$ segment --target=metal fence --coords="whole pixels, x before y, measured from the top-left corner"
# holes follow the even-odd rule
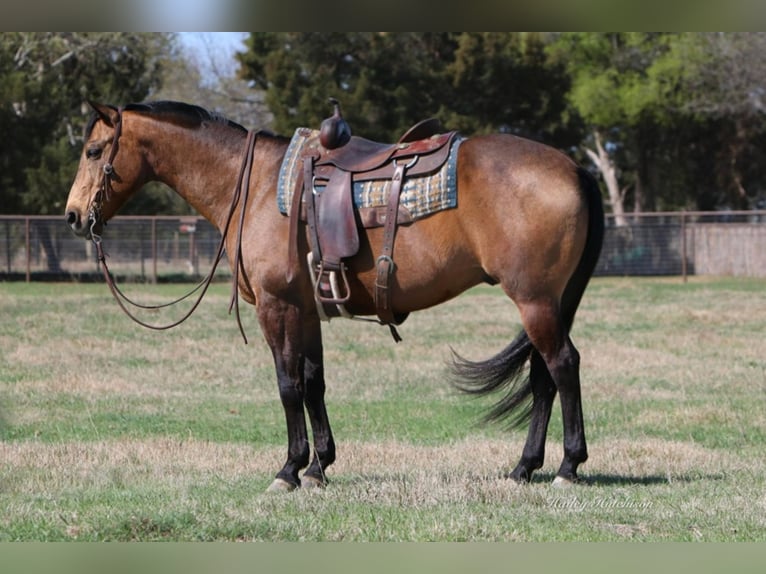
[[[745,211],[741,212],[677,212],[628,214],[626,225],[618,226],[612,217],[608,215],[605,242],[595,275],[705,275],[766,277],[766,211]],[[202,217],[161,216],[147,217],[124,216],[113,219],[105,230],[105,244],[111,270],[123,280],[149,282],[190,281],[205,275],[213,264],[220,237],[219,232]],[[101,278],[92,244],[71,234],[62,217],[25,216],[0,216],[0,281],[66,280],[87,281]],[[223,279],[231,276],[227,265],[221,265],[216,275]]]
[[[104,231],[104,245],[111,271],[123,280],[145,282],[191,281],[207,274],[215,259],[220,240],[220,232],[202,217],[159,216],[145,217],[123,216],[110,221]],[[73,234],[61,217],[25,216],[0,216],[0,280],[72,280],[81,281],[100,280],[101,275],[93,244]],[[215,275],[230,276],[227,265],[221,265]]]
[[[613,217],[607,215],[607,226],[603,249],[595,275],[677,275],[685,277],[690,275],[766,277],[766,211],[729,211],[725,212],[677,212],[628,214],[626,225],[617,226]]]

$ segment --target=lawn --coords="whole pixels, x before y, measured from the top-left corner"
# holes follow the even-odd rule
[[[480,422],[491,401],[463,396],[448,383],[450,348],[471,359],[485,358],[505,347],[519,327],[517,310],[498,288],[478,287],[442,306],[412,315],[400,330],[405,342],[394,344],[385,328],[338,319],[325,326],[327,401],[339,457],[329,470],[330,484],[325,490],[276,495],[264,493],[286,453],[286,434],[271,358],[250,308],[242,309],[250,344],[243,344],[234,319],[227,314],[228,285],[215,285],[196,314],[182,326],[167,332],[146,331],[124,317],[103,285],[4,283],[0,292],[0,541],[98,540],[429,541],[665,540],[766,541],[766,281],[745,279],[598,278],[587,291],[572,336],[582,356],[583,408],[591,458],[579,469],[587,484],[556,490],[550,484],[561,457],[561,422],[557,406],[551,421],[546,465],[529,485],[516,485],[502,476],[516,464],[526,433]],[[184,285],[132,286],[126,290],[144,300],[161,303],[185,291]]]

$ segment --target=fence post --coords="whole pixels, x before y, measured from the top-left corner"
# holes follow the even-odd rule
[[[157,220],[155,216],[151,220],[151,229],[152,259],[153,263],[152,274],[152,281],[155,285],[158,281],[157,272],[157,241],[156,224]]]
[[[687,247],[686,224],[686,212],[684,209],[681,213],[681,231],[682,253],[682,271],[683,283],[687,283],[688,280],[687,275]]]
[[[139,225],[139,249],[140,269],[141,279],[144,283],[146,281],[145,260],[146,251],[145,246],[145,234],[143,226],[143,221]]]
[[[26,266],[26,281],[27,283],[31,282],[31,245],[30,218],[25,216],[25,244]]]
[[[6,263],[7,273],[10,275],[12,271],[12,257],[11,238],[11,234],[10,227],[11,223],[8,219],[5,222],[5,247]]]

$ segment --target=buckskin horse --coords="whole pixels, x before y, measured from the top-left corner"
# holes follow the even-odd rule
[[[563,425],[563,458],[553,484],[567,484],[578,480],[577,467],[587,459],[581,400],[578,353],[569,336],[574,317],[599,256],[604,234],[604,212],[596,179],[562,153],[541,143],[501,133],[465,138],[457,150],[457,205],[398,227],[395,248],[386,263],[394,262],[388,287],[391,312],[397,317],[441,303],[480,283],[498,284],[518,308],[523,328],[507,347],[488,360],[470,361],[455,354],[452,366],[458,387],[472,394],[500,393],[501,397],[487,418],[512,417],[516,423],[529,422],[528,435],[519,462],[507,477],[526,483],[543,464],[547,429],[555,396],[560,395]],[[326,469],[335,461],[335,445],[324,402],[325,372],[316,279],[305,257],[312,250],[309,225],[286,216],[276,207],[279,173],[291,139],[263,131],[253,132],[201,107],[175,102],[154,102],[115,107],[91,102],[95,112],[84,133],[85,143],[65,210],[66,222],[77,235],[99,241],[103,226],[139,188],[156,179],[173,189],[222,232],[222,246],[232,270],[234,295],[255,306],[260,328],[272,352],[288,435],[287,459],[268,490],[321,487],[326,484]],[[354,316],[376,315],[376,281],[387,228],[380,226],[359,230],[357,252],[343,262],[343,307]],[[305,413],[313,431],[314,449],[310,448]],[[299,255],[287,253],[291,244]]]

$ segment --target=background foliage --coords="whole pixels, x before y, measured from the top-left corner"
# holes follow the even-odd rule
[[[766,48],[764,33],[340,33],[252,33],[237,55],[237,75],[203,75],[198,64],[180,49],[175,33],[3,33],[0,37],[0,209],[4,213],[60,214],[80,154],[82,125],[87,121],[87,98],[115,103],[165,98],[189,101],[221,112],[248,127],[268,127],[287,135],[299,126],[315,126],[330,113],[327,97],[339,97],[354,133],[373,139],[394,139],[416,121],[433,115],[467,135],[501,131],[538,139],[563,150],[603,175],[605,197],[613,211],[696,209],[748,209],[766,206],[763,103],[766,69],[761,56]],[[178,213],[189,209],[168,190],[154,187],[127,207],[127,212]]]

